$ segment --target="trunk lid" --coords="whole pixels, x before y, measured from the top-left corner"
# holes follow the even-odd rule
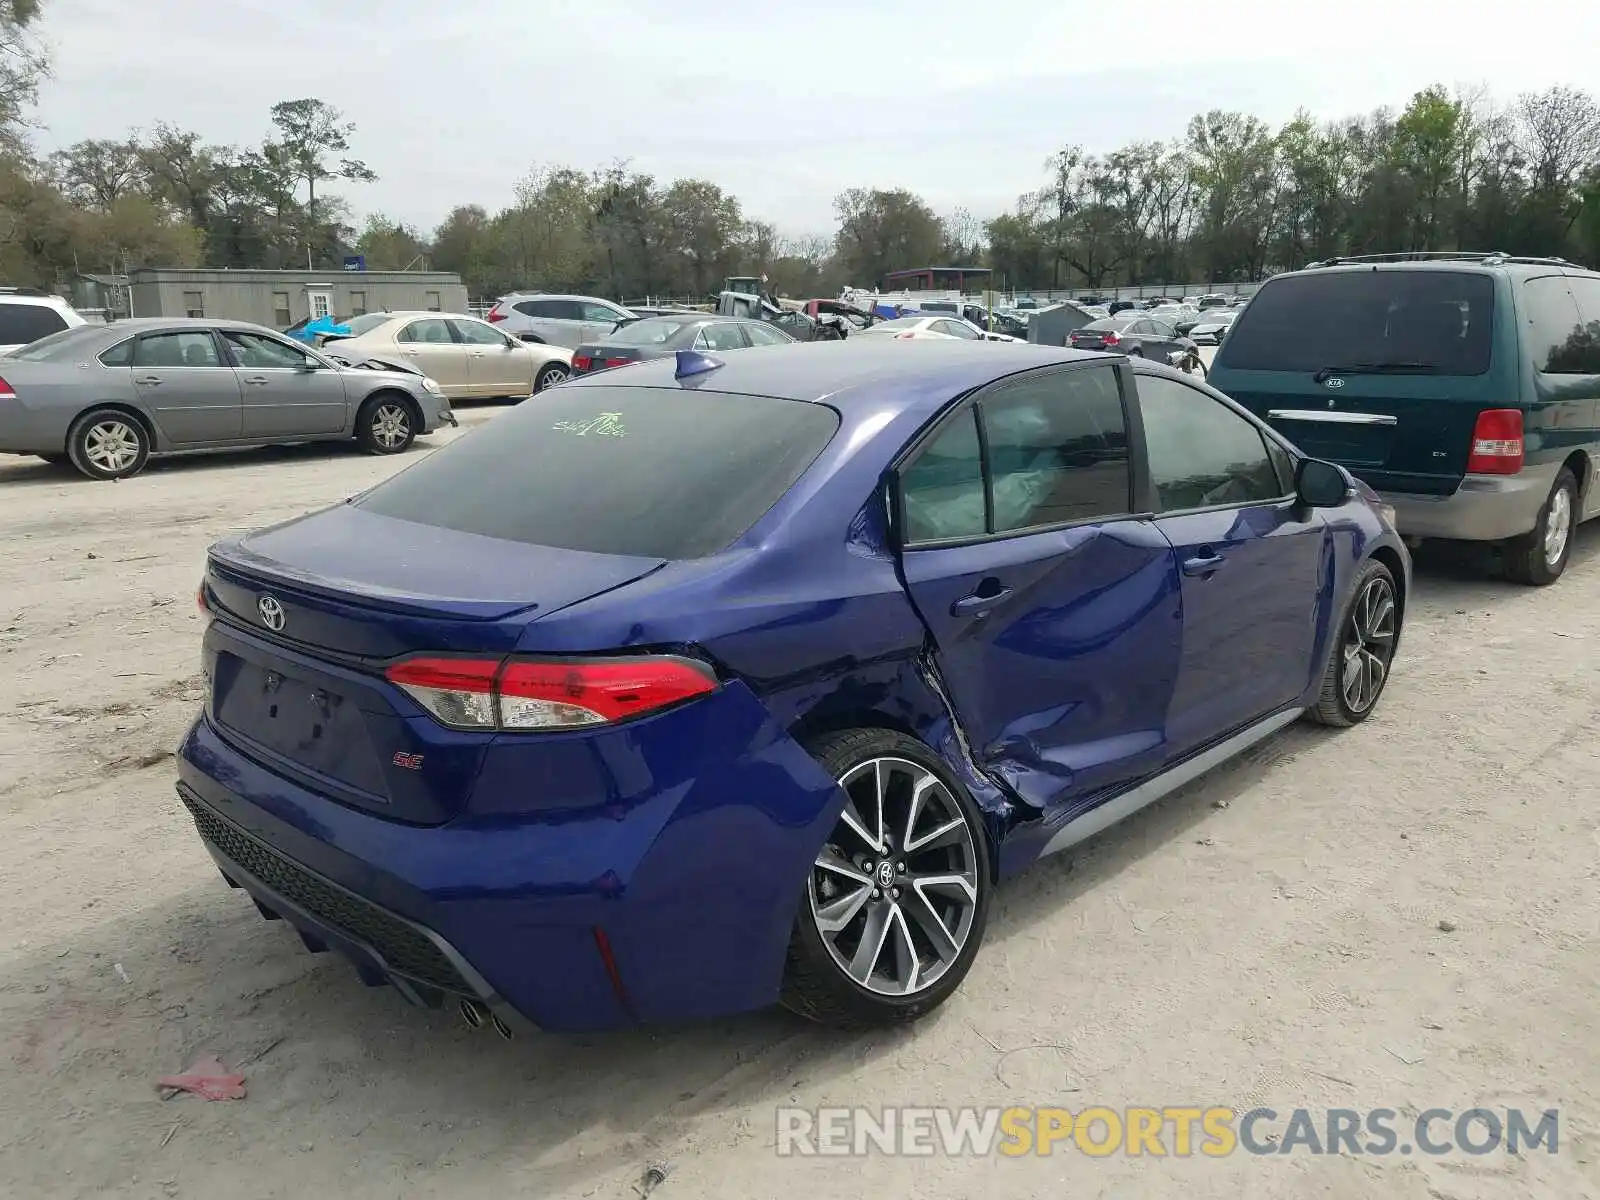
[[[614,346],[603,344],[586,343],[578,347],[573,354],[573,375],[591,374],[603,370],[644,360],[648,355],[643,348],[636,346]]]
[[[529,621],[638,579],[663,566],[665,560],[578,552],[447,531],[340,506],[212,548],[205,581],[206,601],[214,616],[205,638],[208,716],[226,739],[258,762],[341,802],[402,821],[430,825],[448,820],[464,806],[493,733],[449,730],[431,719],[382,676],[386,663],[419,650],[500,657],[514,650]]]
[[[1504,407],[1509,401],[1485,379],[1418,375],[1334,374],[1339,386],[1313,382],[1313,376],[1286,376],[1275,373],[1220,373],[1213,371],[1210,382],[1273,426],[1308,455],[1340,463],[1380,489],[1452,495],[1464,476],[1478,412],[1486,408]]]

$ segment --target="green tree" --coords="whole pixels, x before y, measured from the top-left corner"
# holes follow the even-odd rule
[[[367,270],[398,270],[417,269],[428,254],[430,247],[419,232],[406,224],[394,221],[382,214],[374,214],[369,217],[355,247],[365,259]]]
[[[356,131],[354,123],[346,121],[338,109],[320,99],[305,98],[276,103],[271,110],[271,119],[279,134],[277,141],[267,143],[262,150],[262,161],[272,175],[283,174],[306,185],[307,197],[304,213],[310,227],[319,221],[317,184],[338,179],[357,182],[370,182],[377,179],[376,173],[360,160],[342,156],[350,149],[349,137]],[[309,227],[307,231],[309,256],[310,243],[319,236]]]
[[[836,196],[834,205],[839,224],[835,245],[840,265],[854,286],[878,286],[888,271],[935,264],[945,241],[945,231],[938,217],[921,198],[902,188],[890,191],[857,188]]]

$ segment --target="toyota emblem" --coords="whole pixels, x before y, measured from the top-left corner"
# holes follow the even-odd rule
[[[1329,388],[1335,389],[1343,387],[1345,382],[1342,378],[1336,376],[1325,379],[1325,386]]]
[[[285,624],[285,611],[281,603],[273,595],[262,595],[259,599],[257,604],[258,612],[264,625],[270,630],[276,632],[281,631]]]

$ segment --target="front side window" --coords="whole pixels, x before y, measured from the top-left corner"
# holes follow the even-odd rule
[[[273,339],[243,331],[224,331],[223,336],[237,365],[246,369],[300,369],[313,362],[305,352]]]
[[[473,321],[459,320],[450,321],[459,340],[467,344],[485,346],[504,347],[507,343],[506,337],[487,325]]]
[[[140,367],[223,367],[211,334],[204,331],[185,331],[144,336],[139,339],[135,352],[135,364]]]
[[[624,314],[607,306],[591,302],[580,302],[580,307],[583,319],[588,322],[613,323],[624,319]]]
[[[1138,375],[1137,383],[1150,471],[1161,511],[1168,512],[1219,506],[1271,502],[1287,494],[1258,427],[1196,387],[1160,376]]]
[[[782,331],[769,326],[757,323],[753,323],[745,327],[746,334],[752,344],[756,346],[785,344],[794,340]]]
[[[398,336],[397,341],[405,343],[444,345],[455,344],[447,323],[444,319],[423,319],[408,324]]]
[[[723,351],[744,348],[746,344],[739,326],[733,323],[707,325],[702,328],[695,342],[695,348],[704,350]]]

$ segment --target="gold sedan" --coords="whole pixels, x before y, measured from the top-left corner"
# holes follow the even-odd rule
[[[474,398],[524,398],[561,382],[571,375],[571,351],[563,347],[520,341],[471,316],[426,311],[369,313],[349,320],[351,336],[327,340],[324,352],[349,362],[375,361],[411,366],[436,381],[450,400]]]

